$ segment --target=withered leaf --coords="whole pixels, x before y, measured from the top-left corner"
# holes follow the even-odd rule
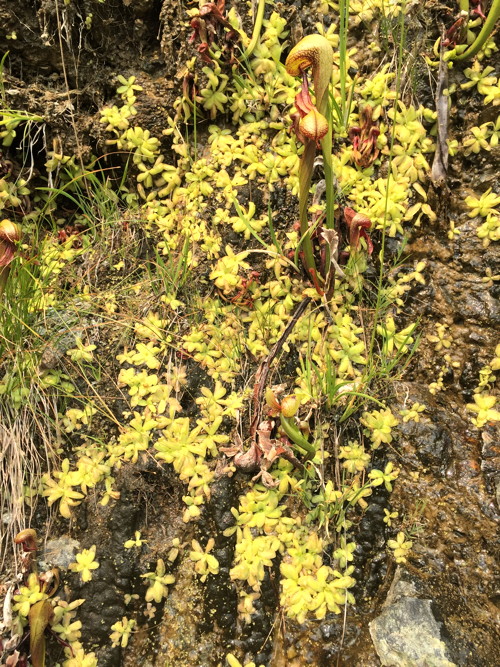
[[[48,600],[42,600],[31,606],[28,616],[30,631],[30,642],[31,662],[34,667],[45,667],[45,631],[54,615],[53,607]]]
[[[431,179],[434,185],[440,187],[444,186],[447,178],[448,160],[448,144],[449,106],[449,97],[447,93],[448,83],[448,67],[443,58],[443,49],[441,51],[435,102],[437,114],[437,144],[434,159],[431,170]]]

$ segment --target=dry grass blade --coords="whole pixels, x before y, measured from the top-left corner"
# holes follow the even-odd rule
[[[35,510],[36,494],[29,498],[30,505],[25,502],[28,489],[36,490],[40,480],[41,472],[49,469],[50,461],[54,461],[53,440],[51,436],[53,429],[50,418],[50,414],[57,414],[56,406],[46,395],[36,392],[38,395],[17,410],[11,410],[5,406],[0,407],[0,518],[2,525],[0,533],[0,569],[16,553],[13,548],[15,535],[30,525]]]

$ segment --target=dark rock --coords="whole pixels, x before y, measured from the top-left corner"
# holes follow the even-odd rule
[[[415,449],[416,456],[424,465],[442,467],[446,467],[451,451],[451,436],[448,430],[445,426],[432,423],[411,421],[402,424],[398,427],[404,438],[409,440]]]
[[[223,531],[234,524],[234,517],[230,511],[231,507],[237,503],[234,478],[225,475],[218,478],[213,484],[211,496],[206,512],[206,525],[205,534],[213,535],[215,539],[215,545],[212,553],[218,559],[220,567],[218,575],[208,577],[206,584],[206,591],[204,604],[207,620],[206,628],[211,628],[214,622],[225,631],[229,637],[235,629],[235,617],[238,603],[236,589],[230,578],[229,574],[234,552],[235,536],[225,537]]]

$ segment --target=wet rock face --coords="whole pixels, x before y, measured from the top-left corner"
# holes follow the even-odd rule
[[[271,639],[275,617],[275,611],[278,605],[278,571],[279,565],[275,565],[270,573],[266,573],[265,579],[262,583],[262,593],[260,598],[254,602],[255,613],[252,617],[252,621],[245,630],[241,639],[240,645],[245,652],[248,660],[253,658],[257,664],[269,664],[273,648],[273,643]]]
[[[370,625],[375,644],[389,662],[383,664],[407,664],[390,652],[389,636],[397,625],[413,613],[428,614],[422,602],[432,600],[432,607],[426,602],[427,608],[440,622],[441,639],[446,638],[448,649],[446,658],[459,665],[492,665],[495,641],[487,610],[493,605],[497,575],[494,564],[499,545],[495,526],[498,521],[498,511],[494,501],[495,482],[490,461],[495,458],[495,448],[491,446],[492,438],[487,429],[482,438],[462,416],[463,405],[460,390],[445,401],[441,395],[432,396],[425,386],[415,383],[396,384],[396,396],[410,402],[417,401],[427,405],[425,421],[399,425],[398,463],[402,465],[403,475],[390,499],[391,505],[410,518],[415,534],[411,564],[411,584],[418,602],[403,601],[387,615],[383,615],[379,625]],[[412,635],[410,627],[405,627],[404,636],[392,638],[401,642]],[[395,593],[389,593],[385,609],[393,605]],[[379,630],[386,644],[377,643],[376,634]]]
[[[422,465],[434,469],[439,476],[444,476],[457,446],[457,434],[464,430],[464,423],[452,409],[443,410],[435,398],[428,390],[427,386],[419,383],[403,382],[395,384],[398,409],[415,402],[426,405],[425,417],[418,422],[412,421],[402,422],[397,426],[400,448],[402,453],[406,460],[414,465],[416,469],[421,469]]]
[[[144,594],[144,586],[140,577],[139,554],[131,550],[123,550],[123,542],[133,536],[140,523],[143,513],[138,492],[140,482],[135,475],[129,475],[126,469],[117,478],[121,496],[112,506],[102,507],[91,502],[81,506],[77,515],[78,533],[81,539],[79,550],[97,544],[96,559],[99,563],[99,567],[95,572],[96,576],[88,583],[82,583],[79,574],[70,574],[67,578],[71,587],[72,599],[84,598],[85,602],[80,609],[79,616],[86,630],[83,639],[89,649],[95,650],[101,667],[113,667],[122,663],[122,651],[120,647],[111,647],[111,625],[129,613],[124,596],[139,593]]]
[[[412,422],[404,425],[400,430],[414,445],[417,457],[425,465],[438,467],[441,471],[445,470],[448,461],[450,460],[452,439],[449,431],[445,426],[434,424],[425,424]]]
[[[216,623],[229,637],[235,635],[236,627],[237,597],[235,588],[230,578],[229,573],[232,563],[234,552],[235,536],[225,537],[222,532],[234,524],[234,517],[230,511],[231,507],[237,502],[234,479],[228,476],[222,476],[213,484],[210,502],[206,512],[213,520],[213,530],[206,533],[218,535],[213,552],[219,563],[219,575],[208,577],[205,598],[205,613],[207,620],[207,627],[212,627]]]
[[[359,600],[370,599],[377,593],[387,574],[387,559],[384,551],[385,539],[384,508],[388,507],[389,493],[382,487],[378,487],[370,498],[370,503],[360,522],[355,538],[356,544],[355,552],[358,571],[357,583],[353,591],[355,598]],[[384,466],[378,464],[379,468]]]
[[[449,310],[453,312],[457,321],[468,320],[487,326],[500,324],[500,308],[498,299],[489,290],[485,289],[483,283],[475,284],[474,276],[465,276],[457,272],[451,274],[447,270],[439,280],[439,290]]]
[[[500,506],[500,444],[498,440],[497,434],[494,428],[486,428],[482,435],[481,461],[481,468],[485,478],[487,488],[490,494],[494,495],[498,506]]]

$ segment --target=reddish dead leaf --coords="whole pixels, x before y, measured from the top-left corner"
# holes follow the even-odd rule
[[[263,457],[266,462],[266,467],[270,468],[272,464],[285,450],[282,444],[277,440],[271,437],[271,433],[274,427],[274,420],[267,420],[260,423],[257,431],[258,443],[263,455]]]
[[[234,434],[234,444],[229,447],[221,447],[220,451],[224,453],[229,457],[233,457],[233,461],[236,467],[246,473],[255,472],[259,467],[262,453],[254,440],[249,449],[245,452],[243,448],[243,443],[238,433]]]
[[[471,16],[475,15],[479,16],[482,20],[486,20],[486,16],[484,13],[482,0],[472,0],[472,4],[475,4],[476,6],[471,12]]]
[[[466,38],[467,31],[468,13],[462,10],[458,18],[446,32],[444,38],[441,43],[443,47],[453,47],[464,42]]]

